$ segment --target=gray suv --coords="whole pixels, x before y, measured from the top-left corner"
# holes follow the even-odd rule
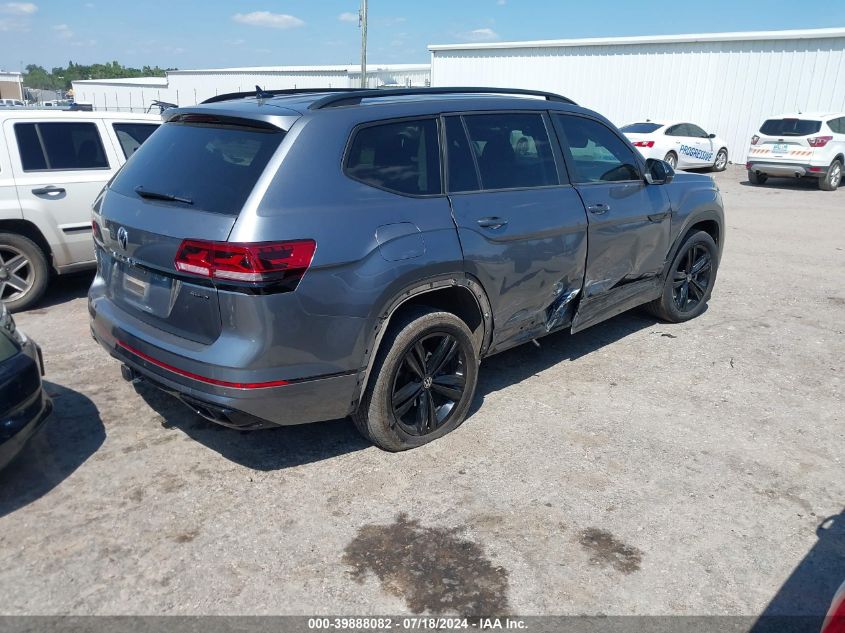
[[[416,447],[451,432],[464,421],[473,398],[482,358],[565,328],[577,332],[640,304],[672,323],[694,318],[704,310],[714,285],[724,237],[723,207],[718,188],[709,176],[677,173],[661,161],[645,161],[618,130],[603,117],[558,95],[501,89],[432,89],[263,92],[220,96],[198,106],[167,111],[164,124],[137,151],[94,203],[94,225],[98,270],[89,295],[92,334],[121,364],[124,378],[145,380],[176,396],[202,416],[229,427],[251,429],[352,416],[358,430],[378,446],[393,451]]]

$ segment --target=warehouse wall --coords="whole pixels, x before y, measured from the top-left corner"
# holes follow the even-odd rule
[[[845,37],[834,38],[686,43],[630,44],[599,46],[570,46],[432,51],[432,85],[496,86],[540,89],[564,94],[584,106],[598,111],[620,126],[644,118],[689,120],[724,138],[729,145],[732,161],[744,163],[750,139],[766,116],[795,111],[845,111]]]

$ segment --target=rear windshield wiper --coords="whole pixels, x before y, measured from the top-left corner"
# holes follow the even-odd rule
[[[185,203],[184,204],[192,205],[193,203],[192,199],[171,194],[146,190],[141,186],[137,186],[134,190],[137,194],[143,198]]]

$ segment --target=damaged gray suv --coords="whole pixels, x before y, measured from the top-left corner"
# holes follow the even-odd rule
[[[263,92],[223,95],[198,106],[167,111],[164,124],[138,150],[95,202],[93,219],[98,271],[89,296],[92,334],[121,364],[124,378],[144,380],[176,396],[203,417],[232,428],[249,429],[352,417],[359,431],[381,448],[396,451],[420,446],[457,428],[468,414],[482,358],[558,330],[579,331],[643,303],[661,318],[677,323],[700,315],[712,293],[724,239],[723,207],[718,188],[709,176],[677,173],[661,161],[645,161],[618,130],[603,117],[555,94],[501,89],[432,89]]]

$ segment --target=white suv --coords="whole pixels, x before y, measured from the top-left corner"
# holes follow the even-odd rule
[[[799,178],[804,176],[817,178],[821,189],[828,191],[835,191],[841,183],[845,161],[845,113],[809,114],[805,113],[779,116],[765,120],[758,133],[752,137],[747,162],[749,181],[753,184],[764,184],[769,176]]]
[[[11,310],[21,310],[33,305],[43,294],[52,271],[62,274],[96,266],[91,227],[91,206],[101,189],[162,121],[159,115],[117,113],[16,110],[0,111],[0,299]]]

